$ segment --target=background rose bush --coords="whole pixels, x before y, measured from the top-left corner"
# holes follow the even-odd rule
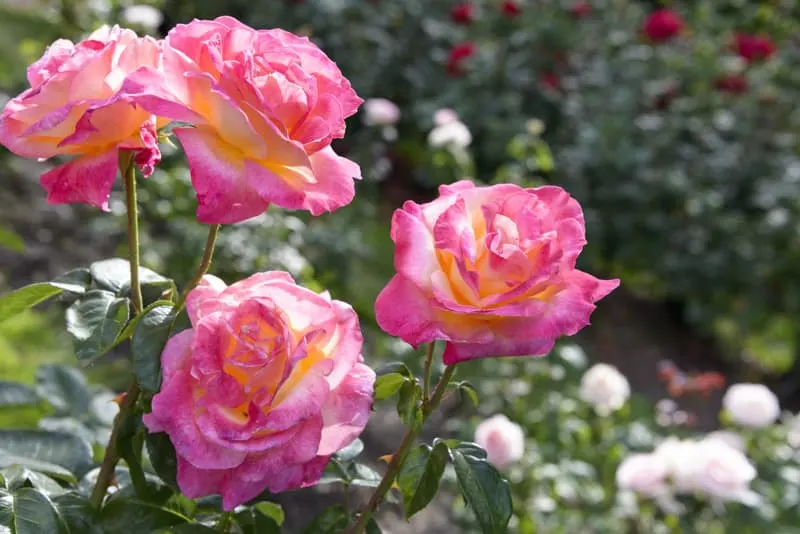
[[[226,230],[220,238],[217,274],[229,281],[258,270],[287,269],[304,285],[329,288],[339,298],[353,303],[366,332],[366,350],[372,359],[405,358],[414,368],[420,355],[378,333],[371,305],[392,271],[389,214],[405,200],[430,201],[437,186],[469,176],[485,181],[509,181],[525,185],[558,184],[579,199],[585,210],[589,239],[581,267],[591,272],[623,279],[623,286],[649,298],[676,302],[683,318],[724,341],[731,361],[754,358],[766,369],[786,369],[794,362],[797,316],[800,305],[796,246],[798,161],[795,106],[797,86],[797,7],[789,3],[713,2],[672,3],[684,23],[646,34],[655,2],[530,3],[472,2],[470,9],[455,14],[450,1],[320,0],[269,3],[170,0],[152,3],[165,20],[161,30],[194,17],[235,16],[255,26],[281,27],[308,34],[330,55],[364,98],[385,98],[399,106],[400,118],[391,124],[372,124],[365,111],[348,121],[348,136],[335,150],[361,164],[365,178],[351,207],[318,221],[278,209]],[[612,440],[645,427],[654,435],[637,434],[625,451],[651,452],[663,434],[692,435],[684,426],[666,431],[657,421],[682,421],[687,412],[651,409],[638,397],[604,420],[590,419],[576,388],[579,375],[561,362],[541,367],[542,378],[516,390],[483,378],[500,370],[509,381],[523,373],[500,362],[486,362],[486,371],[471,378],[482,394],[481,417],[502,413],[523,426],[528,441],[536,444],[524,458],[525,471],[510,471],[518,500],[526,504],[518,528],[533,524],[546,531],[575,532],[593,520],[616,533],[633,513],[656,521],[654,532],[670,524],[650,503],[636,509],[625,496],[610,497],[615,465],[627,455]],[[164,164],[145,185],[140,197],[147,224],[144,264],[187,281],[206,233],[195,224],[194,190],[180,154],[164,145]],[[798,481],[790,425],[777,424],[756,431],[747,448],[759,474],[751,486],[771,503],[756,511],[730,504],[723,515],[704,503],[690,501],[682,528],[706,531],[768,520],[793,525]],[[0,81],[11,96],[24,86],[24,67],[41,53],[43,46],[68,32],[76,40],[101,22],[121,20],[130,6],[125,2],[45,2],[41,14],[4,6]],[[14,324],[5,332],[9,376],[20,368],[32,382],[30,336],[22,342]],[[446,142],[431,143],[438,109],[454,108],[460,125],[444,130]],[[90,218],[91,236],[118,236],[125,222],[120,218]],[[586,423],[614,461],[588,455],[588,444],[571,435],[586,428]],[[103,365],[92,370],[95,380],[119,387]],[[4,153],[4,179],[16,173],[18,161]],[[159,33],[152,20],[136,19],[142,30]],[[26,328],[48,319],[34,315],[20,319]],[[5,416],[16,424],[26,413],[16,408]],[[44,343],[47,352],[59,358],[59,343]],[[467,439],[478,418],[458,430]],[[551,392],[553,383],[568,383],[564,392]],[[111,200],[112,215],[121,213],[119,201]],[[29,248],[40,239],[30,233],[25,237]],[[602,351],[588,351],[593,358],[603,359]],[[36,425],[38,412],[26,422]]]

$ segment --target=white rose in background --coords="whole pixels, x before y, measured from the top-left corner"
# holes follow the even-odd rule
[[[738,434],[728,431],[721,430],[712,432],[706,436],[705,440],[719,440],[731,447],[741,452],[746,452],[746,444],[744,438]]]
[[[153,6],[145,5],[134,5],[125,8],[122,12],[121,17],[122,21],[129,25],[138,26],[149,31],[156,31],[163,21],[163,16],[162,12]]]
[[[699,443],[695,451],[698,456],[695,463],[694,484],[697,490],[713,498],[726,501],[738,501],[751,506],[756,504],[759,500],[758,495],[751,490],[749,486],[758,473],[753,465],[743,453],[718,439],[705,439]]]
[[[699,442],[694,440],[686,440],[670,437],[664,441],[655,449],[654,453],[666,465],[669,479],[676,493],[692,493],[696,490],[694,477],[699,468],[697,464],[698,457],[697,452]]]
[[[399,121],[401,114],[399,107],[390,100],[383,98],[372,98],[366,100],[363,105],[364,117],[364,122],[366,125],[379,126],[393,126]]]
[[[497,414],[483,421],[476,427],[474,441],[487,451],[487,459],[499,469],[506,467],[522,458],[525,447],[525,439],[523,430],[521,426],[509,420],[505,415]]]
[[[762,384],[742,383],[732,385],[723,396],[723,408],[728,412],[735,423],[745,426],[755,428],[767,426],[776,421],[780,415],[780,408],[778,399],[772,391]]]
[[[433,120],[435,126],[440,126],[451,123],[459,121],[459,117],[457,113],[453,110],[449,108],[440,109],[434,113]]]
[[[463,123],[458,120],[452,122],[448,122],[437,126],[429,133],[428,140],[429,145],[435,148],[450,147],[463,149],[468,147],[472,141],[472,136],[468,127]]]
[[[633,491],[648,497],[657,497],[669,493],[669,486],[667,478],[669,471],[667,463],[663,457],[654,453],[648,454],[634,454],[625,458],[618,468],[616,474],[616,483],[620,489]]]
[[[613,366],[603,363],[599,363],[591,367],[582,377],[580,387],[580,393],[581,399],[593,406],[597,413],[604,416],[624,406],[630,395],[630,387],[626,377]]]

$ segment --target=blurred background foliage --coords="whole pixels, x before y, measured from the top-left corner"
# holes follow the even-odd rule
[[[0,5],[0,92],[11,97],[26,88],[25,69],[56,37],[78,39],[103,23],[122,23],[160,38],[174,25],[192,19],[230,15],[256,27],[280,27],[310,37],[334,59],[363,98],[387,98],[400,107],[401,119],[393,126],[367,125],[363,112],[349,120],[347,137],[336,144],[337,150],[360,163],[365,174],[352,205],[318,219],[273,208],[259,218],[222,229],[212,272],[231,282],[257,270],[285,269],[305,284],[352,303],[362,319],[370,362],[402,358],[418,366],[418,353],[379,332],[373,317],[374,298],[392,274],[391,212],[407,200],[426,201],[436,196],[436,186],[468,176],[483,182],[509,181],[525,185],[553,183],[564,187],[584,205],[589,243],[580,262],[595,275],[621,277],[624,292],[659,305],[691,335],[712,335],[729,370],[774,381],[785,405],[800,409],[800,248],[797,244],[800,225],[800,112],[797,107],[800,78],[800,6],[793,0],[702,0],[666,2],[639,0],[518,0],[511,10],[502,0],[474,0],[466,15],[455,0],[136,0],[1,0]],[[482,413],[502,412],[523,423],[536,451],[511,475],[523,510],[515,519],[521,532],[580,532],[591,532],[582,511],[619,509],[602,473],[582,474],[585,464],[612,471],[623,452],[655,442],[653,406],[641,399],[615,417],[611,434],[598,434],[586,409],[573,401],[575,385],[553,387],[552,366],[563,366],[567,384],[572,371],[555,361],[517,362],[492,361],[466,366],[483,394]],[[81,208],[46,207],[36,181],[42,166],[26,166],[8,152],[0,152],[0,262],[0,291],[124,250],[124,206],[118,190],[112,197],[112,216]],[[181,154],[165,145],[163,165],[142,186],[143,264],[183,283],[190,277],[207,231],[194,220],[195,198]],[[47,312],[32,312],[0,326],[0,374],[33,383],[36,368],[43,361],[67,362],[70,350]],[[428,140],[436,110],[452,107],[473,135],[469,146],[431,147]],[[642,29],[647,17],[665,4],[684,20],[680,33],[656,41]],[[739,33],[765,36],[774,48],[766,57],[747,57],[734,46]],[[120,388],[125,361],[92,371],[91,380]],[[0,413],[0,425],[33,426],[42,413]],[[526,376],[527,393],[518,395],[505,386],[512,376]],[[607,532],[623,532],[626,514],[608,514]],[[33,229],[48,209],[57,215],[45,236]],[[158,19],[133,17],[132,4],[154,6]],[[473,421],[457,418],[449,431],[469,434]],[[587,424],[592,447],[578,441]],[[574,474],[553,478],[555,464]],[[598,347],[588,353],[600,361],[606,356]],[[524,530],[535,521],[543,530]],[[741,518],[752,512],[738,511],[730,517]],[[643,357],[631,346],[629,358]],[[649,365],[655,377],[657,357]]]

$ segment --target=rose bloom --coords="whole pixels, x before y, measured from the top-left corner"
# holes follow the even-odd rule
[[[643,27],[644,34],[652,41],[656,43],[663,43],[678,35],[686,24],[677,12],[667,9],[659,9],[651,13],[646,20]]]
[[[380,98],[373,98],[365,101],[363,108],[365,114],[364,123],[368,125],[389,126],[396,124],[400,118],[400,110],[397,105],[388,99]]]
[[[28,68],[27,75],[31,88],[9,101],[0,115],[0,142],[16,155],[44,160],[57,156],[71,156],[71,160],[43,174],[40,179],[50,203],[82,202],[108,210],[108,199],[117,174],[119,150],[131,150],[144,175],[149,176],[160,159],[154,116],[133,105],[128,97],[119,91],[130,72],[145,65],[157,69],[159,61],[159,44],[150,37],[139,38],[133,31],[104,25],[85,40],[75,44],[67,40],[57,40],[47,49],[43,56]]]
[[[160,392],[152,398],[152,412],[143,418],[150,432],[167,432],[177,453],[177,481],[182,493],[191,498],[221,493],[225,510],[231,510],[267,489],[273,493],[317,483],[331,455],[350,443],[362,432],[370,413],[375,373],[361,362],[362,337],[354,310],[348,305],[296,285],[288,272],[259,273],[229,286],[214,276],[206,276],[187,298],[187,311],[193,327],[170,338],[162,355],[163,384]]]
[[[581,19],[587,17],[591,12],[592,8],[589,2],[580,1],[573,4],[570,8],[570,12],[575,19]]]
[[[435,126],[442,126],[442,125],[458,121],[460,120],[457,112],[452,109],[448,108],[443,108],[438,110],[434,113],[433,120]]]
[[[361,176],[358,164],[337,155],[330,146],[332,140],[343,137],[346,118],[354,114],[362,102],[333,61],[309,40],[278,29],[257,31],[230,17],[221,17],[212,21],[198,20],[172,28],[164,42],[164,77],[152,70],[142,69],[128,84],[129,92],[136,94],[138,103],[155,114],[195,125],[173,129],[185,151],[198,201],[198,219],[205,223],[234,223],[259,215],[272,203],[284,208],[309,210],[313,215],[334,210],[350,202],[354,195],[353,179]]]
[[[619,466],[616,473],[616,482],[619,488],[626,490],[631,490],[645,496],[652,497],[663,495],[669,492],[669,487],[667,479],[668,471],[668,466],[663,457],[656,454],[634,454],[625,458]]]
[[[520,460],[524,454],[525,444],[524,432],[520,425],[511,421],[504,414],[497,414],[480,423],[476,428],[474,438],[476,443],[486,450],[488,461],[500,469]]]
[[[522,10],[519,4],[514,0],[505,0],[501,6],[501,10],[505,16],[512,17],[512,18],[521,15]]]
[[[667,467],[668,476],[674,490],[678,493],[691,493],[696,490],[694,477],[699,468],[697,461],[700,457],[697,453],[698,441],[686,439],[686,440],[670,437],[663,441],[653,452]]]
[[[396,246],[394,262],[397,273],[379,295],[376,304],[376,318],[382,329],[414,346],[437,340],[446,340],[445,364],[491,356],[540,355],[550,352],[557,337],[574,334],[588,324],[595,302],[618,286],[619,280],[600,280],[575,268],[577,258],[585,243],[583,214],[579,204],[561,188],[552,186],[525,189],[511,183],[478,188],[468,180],[440,187],[440,198],[422,205],[409,201],[393,214],[391,236]]]
[[[733,94],[742,94],[748,91],[749,86],[747,78],[742,75],[726,75],[716,80],[715,85],[716,89],[721,92]]]
[[[429,145],[433,147],[444,147],[451,146],[459,148],[466,148],[472,143],[472,135],[468,127],[458,119],[454,121],[445,123],[434,127],[429,134],[428,139]]]
[[[601,415],[608,415],[624,406],[630,395],[630,387],[626,377],[614,367],[603,363],[598,363],[591,367],[582,377],[580,385],[580,395],[583,400],[594,407],[595,411]]]
[[[780,408],[778,398],[769,388],[761,384],[740,383],[730,386],[722,399],[723,407],[737,424],[749,427],[758,428],[768,426],[777,420],[780,415]]]
[[[775,54],[776,50],[776,46],[768,36],[752,35],[741,33],[737,33],[734,37],[733,46],[733,50],[741,57],[749,63],[767,59]]]
[[[463,74],[464,71],[463,64],[467,59],[474,55],[477,49],[476,45],[470,41],[465,41],[454,46],[449,53],[446,69],[449,74],[456,76]]]
[[[468,2],[452,5],[451,12],[451,17],[454,22],[466,25],[471,23],[474,18],[474,5]]]
[[[743,453],[719,439],[707,439],[698,443],[693,452],[696,456],[692,463],[694,467],[692,480],[695,490],[703,493],[711,498],[728,501],[737,501],[751,504],[757,500],[757,496],[750,490],[749,485],[757,474],[756,469]]]

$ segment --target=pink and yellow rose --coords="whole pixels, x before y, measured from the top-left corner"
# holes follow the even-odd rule
[[[170,338],[162,354],[163,387],[152,399],[152,412],[143,418],[150,432],[166,432],[174,445],[178,460],[177,481],[184,495],[193,498],[220,493],[227,511],[265,491],[278,492],[318,482],[330,456],[355,439],[366,425],[371,408],[375,373],[361,362],[362,337],[355,311],[348,305],[296,285],[291,276],[283,272],[262,272],[229,286],[214,276],[206,276],[187,298],[187,309],[193,327]]]
[[[171,29],[163,44],[163,73],[153,69],[141,69],[126,85],[127,92],[136,95],[136,101],[152,113],[193,125],[174,129],[186,153],[199,204],[198,219],[205,223],[234,223],[260,214],[271,204],[290,209],[305,209],[315,215],[336,209],[350,202],[354,195],[354,178],[361,178],[358,164],[336,154],[330,146],[333,139],[344,137],[346,118],[354,114],[362,102],[333,61],[309,40],[278,29],[255,30],[230,17],[221,17],[212,21],[197,20]]]
[[[619,280],[602,280],[576,269],[576,260],[586,242],[584,218],[579,203],[559,187],[549,186],[527,189],[511,184],[477,187],[467,180],[440,187],[440,198],[422,205],[409,201],[393,215],[391,235],[395,245],[395,266],[397,273],[380,294],[376,303],[376,318],[382,329],[415,346],[436,340],[446,340],[444,363],[449,364],[489,356],[540,355],[550,352],[557,337],[574,334],[587,325],[596,302],[618,286]]]
[[[119,149],[132,150],[145,176],[151,174],[160,157],[157,141],[155,119],[151,114],[134,104],[120,90],[127,76],[144,65],[158,70],[160,59],[160,44],[149,37],[140,38],[132,30],[104,26],[77,44],[62,39],[53,43],[41,58],[29,67],[27,73],[31,88],[8,102],[0,117],[0,143],[16,154],[30,158],[47,159],[57,156],[73,156],[72,160],[42,175],[41,182],[51,203],[83,202],[108,210],[108,198],[116,177]]]

